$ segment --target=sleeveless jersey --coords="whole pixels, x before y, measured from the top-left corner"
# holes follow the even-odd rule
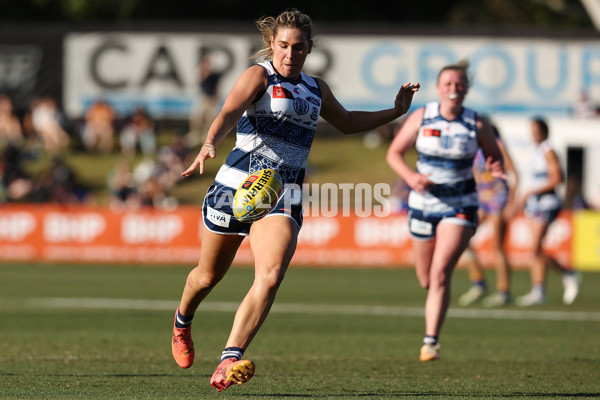
[[[535,189],[539,188],[543,186],[547,183],[548,177],[548,167],[546,157],[546,153],[551,150],[551,146],[548,140],[545,140],[536,147],[534,155],[532,160],[531,167],[531,184]]]
[[[422,174],[429,174],[429,178],[434,184],[424,196],[412,190],[409,200],[409,206],[417,209],[436,214],[445,214],[451,209],[469,207],[477,207],[478,203],[476,188],[472,170],[474,158],[478,148],[476,121],[476,111],[464,107],[460,117],[450,122],[441,116],[439,110],[440,105],[436,102],[426,104],[422,123],[417,136],[416,147],[418,154],[417,171]]]
[[[314,78],[302,73],[297,80],[287,79],[276,72],[270,60],[259,64],[264,69],[267,76],[267,83],[264,94],[247,109],[238,121],[235,146],[216,175],[215,183],[236,189],[251,172],[266,168],[272,168],[278,171],[286,184],[296,183],[300,186],[303,182],[308,155],[311,147],[320,113],[322,98],[317,82]]]
[[[531,186],[535,189],[545,186],[548,179],[548,166],[546,158],[546,153],[552,150],[550,142],[546,139],[536,147],[531,166]],[[551,190],[545,193],[533,195],[527,199],[525,210],[526,214],[531,215],[536,215],[552,211],[557,211],[562,207],[562,203],[555,190]]]

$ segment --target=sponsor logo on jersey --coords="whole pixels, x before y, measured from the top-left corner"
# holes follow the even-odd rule
[[[223,227],[229,227],[230,223],[230,219],[231,217],[229,215],[214,209],[210,207],[207,207],[207,219],[214,224]]]
[[[427,137],[440,137],[441,135],[441,130],[437,129],[429,128],[424,128],[423,133],[424,136]]]
[[[474,219],[474,214],[460,213],[460,212],[456,214],[456,218],[464,220],[473,221]]]
[[[309,102],[317,106],[320,106],[320,100],[318,98],[311,96],[309,96],[305,99]]]
[[[415,234],[428,236],[432,234],[433,232],[433,226],[431,223],[411,218],[410,221],[410,231]]]
[[[313,121],[317,121],[319,116],[318,108],[314,107],[312,109],[311,116],[310,116]]]
[[[288,90],[280,86],[273,86],[273,98],[283,98],[294,99],[294,97],[292,93]]]

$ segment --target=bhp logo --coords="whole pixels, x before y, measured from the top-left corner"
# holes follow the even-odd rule
[[[106,225],[106,221],[102,215],[95,213],[64,214],[51,212],[45,216],[43,226],[43,231],[45,240],[51,243],[67,242],[74,241],[72,242],[88,243],[92,242],[105,231]]]
[[[36,219],[32,214],[24,212],[13,212],[8,214],[0,214],[0,241],[21,241],[35,230],[36,226]]]
[[[121,226],[121,233],[122,239],[125,243],[130,244],[146,243],[161,244],[169,243],[182,232],[184,224],[181,217],[175,215],[161,216],[153,216],[133,215],[124,217]]]

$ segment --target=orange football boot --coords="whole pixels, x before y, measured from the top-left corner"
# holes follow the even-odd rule
[[[229,358],[222,361],[217,367],[210,380],[210,384],[220,392],[226,389],[234,383],[241,385],[251,379],[254,374],[255,368],[254,362],[250,360],[237,360],[233,358]]]
[[[425,344],[421,347],[420,354],[420,361],[424,362],[428,361],[439,360],[440,358],[439,349],[440,351],[440,345],[438,344],[432,345],[434,344]]]
[[[182,368],[189,368],[193,363],[195,354],[194,345],[191,334],[191,325],[185,328],[177,328],[174,324],[172,338],[172,354],[177,364]],[[175,313],[175,320],[177,317],[177,313],[179,309]]]

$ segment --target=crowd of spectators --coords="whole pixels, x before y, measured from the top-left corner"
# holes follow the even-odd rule
[[[36,97],[32,99],[27,109],[20,112],[14,108],[11,98],[6,95],[0,95],[0,202],[46,202],[66,204],[83,203],[101,204],[106,200],[113,209],[120,210],[151,206],[156,208],[171,209],[177,206],[177,201],[171,192],[180,179],[180,175],[190,151],[182,135],[174,134],[169,137],[168,144],[158,145],[155,121],[142,107],[135,108],[130,115],[120,118],[108,101],[99,100],[90,105],[83,120],[70,126],[53,97]],[[115,160],[106,178],[106,193],[98,197],[99,190],[93,190],[97,184],[83,184],[77,171],[69,160],[74,153],[88,154],[90,164],[96,162],[106,168],[107,160]]]

